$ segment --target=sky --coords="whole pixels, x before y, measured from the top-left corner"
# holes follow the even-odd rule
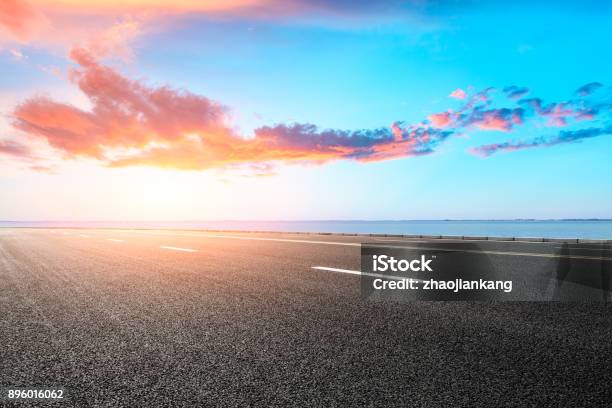
[[[612,218],[612,48],[612,8],[604,2],[387,1],[269,0],[197,1],[193,0],[2,0],[0,12],[0,220],[235,220]]]

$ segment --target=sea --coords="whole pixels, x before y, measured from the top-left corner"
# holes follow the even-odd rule
[[[482,236],[495,237],[571,238],[594,239],[612,239],[612,220],[380,220],[376,221],[352,220],[267,221],[229,221],[0,221],[0,227],[57,228],[142,228],[165,229],[188,229],[254,231],[303,232],[346,233],[418,235]]]

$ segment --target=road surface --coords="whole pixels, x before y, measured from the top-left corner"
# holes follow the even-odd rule
[[[343,271],[359,271],[361,240],[394,243],[403,239],[313,235],[128,230],[0,229],[0,388],[65,388],[66,400],[55,406],[385,406],[437,407],[442,406],[596,406],[612,400],[612,307],[608,304],[553,303],[399,302],[363,300],[360,295],[360,277]],[[562,244],[485,242],[481,244],[494,260],[526,270],[551,266]],[[600,256],[598,247],[571,250],[570,257]]]

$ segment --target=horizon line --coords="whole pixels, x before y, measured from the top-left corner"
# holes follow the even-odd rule
[[[303,222],[307,223],[326,222],[338,222],[342,223],[355,222],[367,223],[384,222],[455,222],[478,221],[494,222],[515,221],[534,221],[538,222],[543,221],[612,221],[612,218],[600,218],[594,217],[592,218],[487,218],[458,218],[404,219],[275,219],[277,220],[269,219],[260,220],[252,219],[230,219],[208,220],[204,219],[198,220],[110,220],[72,220],[52,219],[46,220],[42,219],[28,220],[4,220],[0,219],[0,223],[205,223],[233,222],[234,223],[246,222],[271,223],[282,223]]]

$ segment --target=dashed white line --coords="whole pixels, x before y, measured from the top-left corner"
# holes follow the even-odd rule
[[[254,237],[238,236],[234,235],[216,234],[201,233],[197,234],[191,233],[175,233],[158,230],[158,231],[123,230],[122,232],[127,232],[156,235],[187,236],[205,238],[216,238],[261,241],[282,242],[347,246],[359,247],[363,244],[359,242],[348,242],[328,241],[293,239]],[[384,244],[384,248],[423,250],[433,250],[494,255],[511,256],[539,257],[548,258],[565,258],[576,259],[597,260],[612,261],[612,257],[598,257],[575,255],[549,254],[543,253],[479,250],[470,250],[458,248],[431,247],[423,246],[402,246],[388,245]],[[432,244],[437,244],[434,240],[425,242]],[[464,241],[468,243],[473,241]],[[409,240],[405,242],[411,243]]]
[[[161,249],[174,250],[174,251],[187,252],[194,253],[192,252],[197,252],[197,250],[188,248],[184,248],[169,246],[160,246]]]
[[[566,247],[560,246],[555,247],[555,248],[565,250],[573,250],[588,251],[611,252],[612,248],[601,245],[603,246],[599,248],[588,248],[584,247],[570,246]]]
[[[469,250],[458,248],[430,247],[422,246],[397,246],[384,244],[384,248],[423,250],[436,250],[456,252],[512,256],[540,257],[551,258],[566,258],[579,259],[602,260],[612,260],[612,258],[600,257],[594,257],[575,255],[547,254],[543,253],[520,252],[504,251],[476,250]],[[220,238],[244,240],[270,241],[277,242],[303,243],[314,244],[353,246],[361,247],[361,243],[330,241],[306,240],[256,237],[246,237],[231,235],[223,235],[217,234],[211,235],[181,234],[180,235],[197,236],[201,236],[207,238]],[[436,244],[436,242],[426,241],[428,243]],[[406,243],[411,243],[416,241],[406,241]],[[180,234],[167,234],[168,235],[178,235]]]
[[[118,242],[124,242],[124,240],[118,239],[108,238],[107,241]]]
[[[84,238],[88,238],[89,236],[90,235],[80,234],[77,236]]]
[[[395,280],[413,279],[415,281],[421,281],[415,278],[395,276],[364,272],[353,270],[344,269],[328,267],[320,266],[314,266],[310,268],[316,270],[347,274],[380,278]]]

